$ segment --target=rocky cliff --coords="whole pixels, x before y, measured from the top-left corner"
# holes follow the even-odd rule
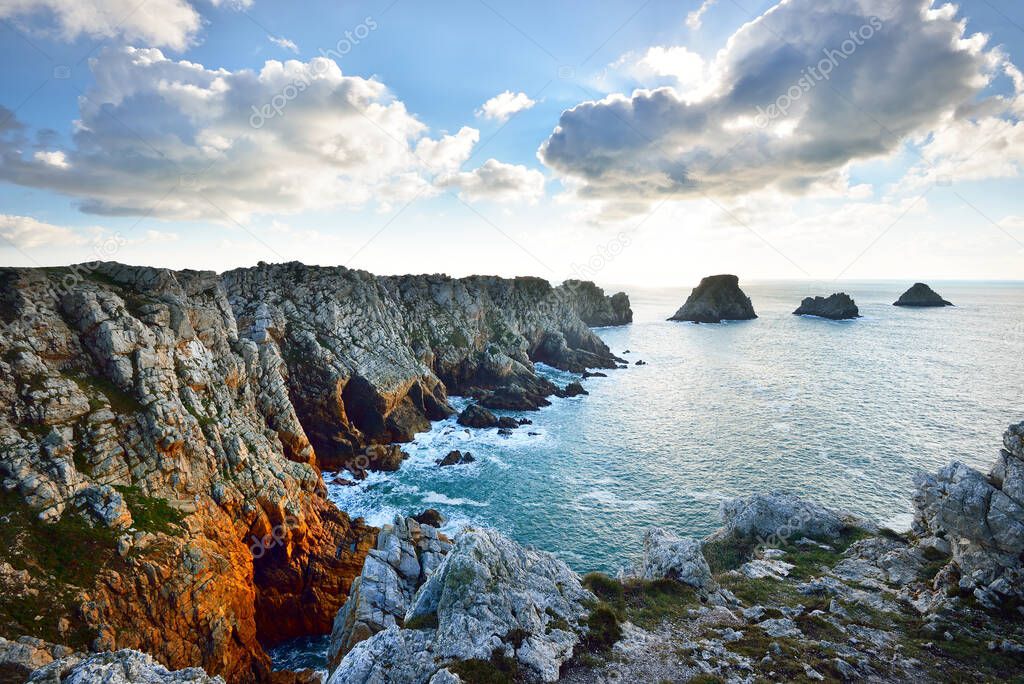
[[[0,552],[0,629],[8,637],[29,635],[81,649],[138,648],[173,669],[197,665],[232,682],[269,680],[269,662],[261,646],[296,635],[328,632],[377,533],[335,509],[325,498],[321,467],[372,468],[376,445],[409,438],[429,420],[449,414],[447,393],[525,386],[537,392],[554,391],[533,374],[534,359],[565,368],[615,365],[615,360],[577,313],[604,307],[535,279],[382,277],[345,269],[308,268],[298,264],[264,265],[223,275],[97,263],[61,269],[0,269],[0,495],[8,542]]]

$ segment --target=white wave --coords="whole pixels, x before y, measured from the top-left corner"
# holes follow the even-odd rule
[[[469,499],[455,498],[451,498],[443,494],[437,492],[429,491],[424,496],[422,500],[424,503],[428,503],[441,505],[454,506],[486,507],[490,505],[485,502],[480,502]]]

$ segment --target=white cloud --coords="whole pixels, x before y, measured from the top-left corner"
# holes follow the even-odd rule
[[[212,69],[191,62],[170,60],[157,49],[110,48],[90,61],[96,83],[79,102],[80,112],[71,147],[28,159],[21,152],[30,146],[24,126],[10,119],[0,131],[0,179],[80,197],[83,211],[107,215],[150,215],[160,218],[242,221],[252,214],[404,202],[442,191],[432,180],[437,173],[452,174],[467,161],[480,134],[470,127],[436,139],[428,136],[427,128],[377,80],[344,75],[333,61],[323,58],[266,62],[259,71]],[[506,196],[513,181],[490,168],[467,172],[479,180],[465,180],[466,196]],[[536,176],[519,174],[519,181],[543,177],[535,171]]]
[[[69,166],[63,151],[38,151],[32,156],[37,160],[54,167],[65,169]]]
[[[716,56],[700,97],[689,100],[679,87],[661,87],[579,104],[563,113],[557,128],[539,150],[540,159],[574,183],[578,196],[643,206],[652,199],[694,197],[704,193],[725,197],[738,196],[769,187],[804,195],[816,185],[833,183],[851,162],[885,156],[945,122],[960,120],[970,128],[969,108],[1005,61],[997,50],[986,50],[985,36],[965,36],[966,27],[949,4],[933,11],[930,0],[894,3],[884,0],[789,0],[739,29]],[[665,48],[649,64],[668,72],[680,63]],[[773,119],[759,114],[778,102],[788,105],[786,113]],[[1008,142],[1016,121],[1003,121]]]
[[[299,48],[293,41],[284,37],[268,36],[268,39],[274,44],[283,49],[285,49],[297,54],[299,53]]]
[[[121,36],[127,40],[181,51],[187,47],[201,26],[201,16],[186,0],[147,0],[141,3],[137,0],[7,0],[0,0],[0,18],[17,20],[26,28],[34,32],[54,32],[53,28],[40,28],[41,23],[54,26],[58,36],[67,40],[73,40],[83,35],[96,39]]]
[[[513,93],[508,89],[485,102],[477,113],[478,116],[503,122],[516,113],[529,109],[537,103],[522,92]]]
[[[500,162],[494,159],[488,159],[483,165],[472,171],[453,174],[440,180],[439,185],[458,189],[460,196],[469,201],[486,200],[498,202],[516,202],[535,203],[543,196],[545,180],[541,172],[519,165],[514,165]]]
[[[703,16],[713,5],[717,3],[717,0],[705,0],[698,9],[687,14],[686,25],[693,30],[699,30],[702,25]]]
[[[34,218],[26,216],[0,214],[0,236],[6,244],[1,246],[13,245],[18,248],[25,249],[41,247],[57,247],[81,245],[86,242],[85,238],[69,228],[39,221]]]

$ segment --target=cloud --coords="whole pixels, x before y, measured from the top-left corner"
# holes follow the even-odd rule
[[[460,196],[469,201],[486,200],[498,202],[524,202],[533,204],[543,196],[545,180],[541,172],[519,165],[514,165],[500,162],[494,159],[488,159],[483,165],[473,171],[457,173],[442,179],[439,183],[442,187],[448,187],[458,189]]]
[[[82,245],[86,242],[85,238],[71,229],[39,221],[34,218],[26,216],[0,214],[0,238],[7,244],[1,246],[12,246],[22,249],[28,249],[40,247],[56,247]]]
[[[294,42],[284,37],[277,37],[268,35],[268,39],[274,44],[283,49],[285,49],[297,54],[299,53],[299,48]]]
[[[698,9],[689,13],[686,20],[686,25],[693,30],[699,30],[702,26],[702,20],[704,15],[712,6],[716,4],[718,0],[705,0]]]
[[[433,179],[438,174],[450,175],[467,161],[480,134],[471,127],[436,139],[379,80],[343,75],[336,63],[328,59],[267,61],[259,71],[210,69],[194,62],[170,60],[158,49],[108,48],[90,62],[96,83],[79,102],[80,113],[70,146],[28,158],[21,150],[33,147],[26,128],[14,120],[0,124],[0,179],[27,186],[45,188],[80,198],[82,211],[104,215],[150,215],[160,218],[242,221],[252,214],[404,202],[442,192]],[[488,183],[502,183],[501,175],[491,168],[475,171],[478,181],[465,180],[466,196],[503,196],[507,189],[488,190]]]
[[[522,92],[516,93],[506,90],[485,102],[477,113],[477,115],[500,122],[504,122],[515,113],[529,109],[537,103]]]
[[[187,47],[201,26],[201,16],[186,0],[147,0],[141,4],[136,0],[90,0],[86,3],[79,0],[0,0],[0,19],[16,19],[25,28],[35,33],[54,33],[64,40],[73,40],[83,35],[95,39],[120,36],[128,41],[139,42],[158,47],[165,47],[180,51]]]
[[[704,193],[725,197],[738,196],[769,187],[800,195],[838,175],[852,162],[886,155],[942,122],[966,117],[965,109],[991,81],[1002,57],[994,50],[986,51],[985,36],[967,36],[951,5],[932,10],[930,0],[894,3],[884,0],[793,0],[781,3],[735,32],[713,62],[704,95],[689,102],[675,87],[664,87],[582,103],[563,113],[557,127],[539,151],[539,158],[573,183],[579,196],[613,201],[695,197]]]

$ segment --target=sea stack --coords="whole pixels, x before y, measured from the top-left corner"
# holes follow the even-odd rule
[[[682,307],[668,320],[701,323],[718,323],[724,320],[746,320],[758,318],[749,299],[739,287],[737,275],[716,275],[703,278],[700,283],[692,292]]]
[[[894,306],[923,307],[935,307],[954,306],[951,302],[943,299],[933,290],[926,283],[915,283],[915,284],[902,295],[894,304]]]
[[[796,315],[806,315],[838,320],[852,319],[860,317],[859,311],[853,299],[845,293],[835,293],[826,298],[820,296],[803,298],[801,305],[792,313]]]

